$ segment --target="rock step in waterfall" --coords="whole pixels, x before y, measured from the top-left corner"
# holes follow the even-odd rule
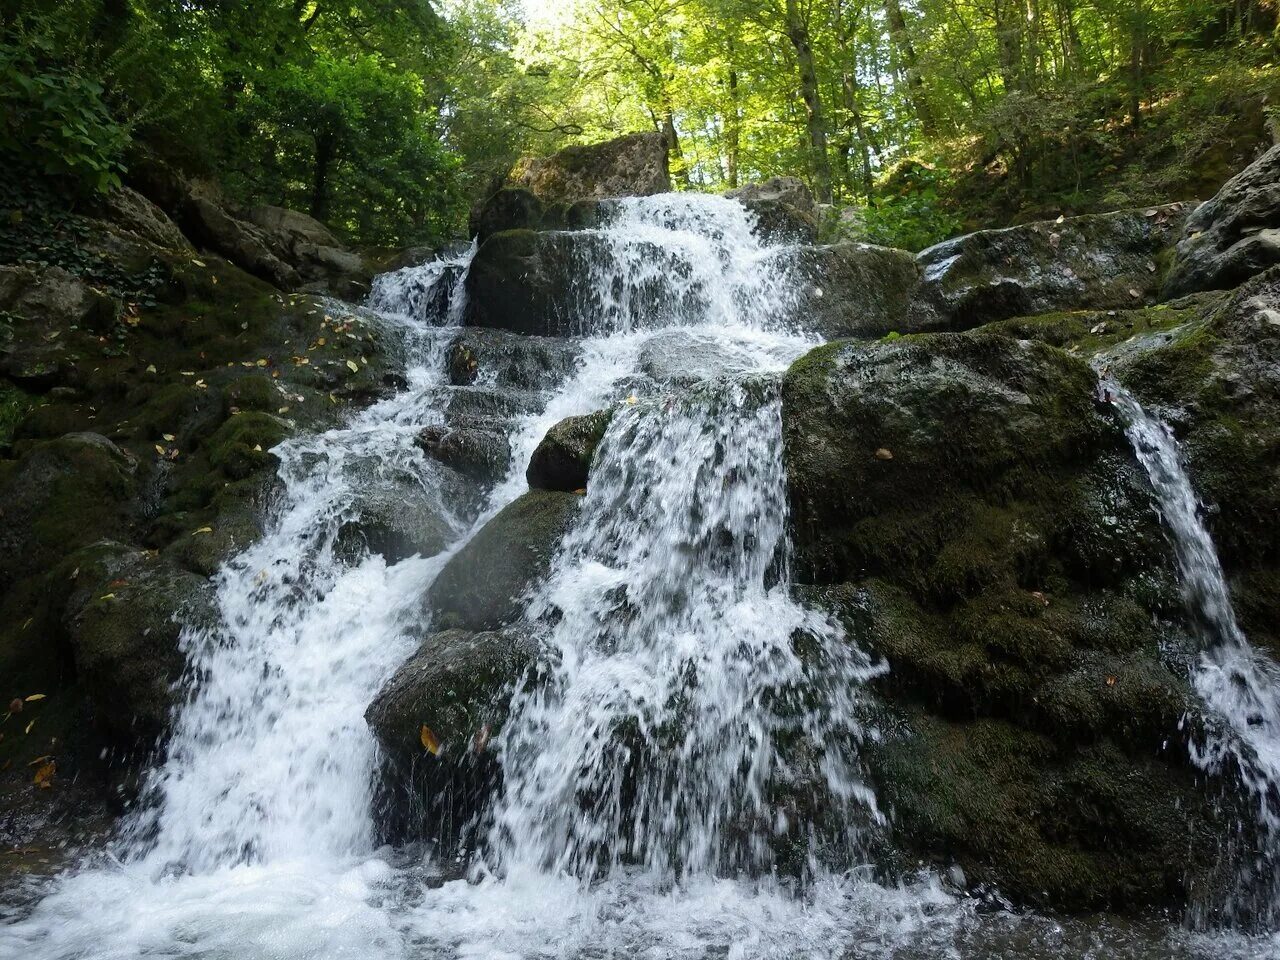
[[[1237,292],[1156,305],[1165,257],[1191,204],[976,233],[915,256],[854,243],[814,244],[821,220],[781,184],[736,200],[663,195],[623,200],[574,195],[545,168],[492,203],[476,248],[377,279],[368,314],[305,297],[282,306],[281,340],[303,339],[280,378],[211,370],[200,379],[222,399],[227,441],[205,453],[229,484],[275,472],[279,486],[265,529],[208,548],[185,528],[157,562],[215,573],[206,615],[157,638],[172,672],[198,677],[110,857],[30,893],[0,943],[31,957],[131,957],[184,944],[214,956],[601,955],[639,950],[840,956],[850,950],[986,956],[1047,932],[1033,913],[1011,933],[974,912],[982,896],[1050,909],[1174,907],[1202,925],[1271,923],[1265,646],[1274,640],[1279,280],[1265,272]],[[1182,502],[1196,489],[1216,509],[1180,527],[1120,405],[1096,404],[1088,357],[1139,332],[1148,349],[1118,350],[1108,371],[1170,421],[1183,443]],[[95,581],[63,616],[94,698],[109,704],[113,685],[87,641],[116,622],[107,579],[152,584],[154,574],[75,566]],[[1201,604],[1187,602],[1186,537],[1197,529],[1224,551],[1216,588],[1259,650],[1211,640]],[[0,485],[61,470],[76,491],[83,435],[50,441],[33,432]],[[375,403],[338,421],[297,417],[327,386]],[[1161,930],[1155,951],[1200,957],[1253,946]],[[116,474],[95,480],[107,503],[126,503],[137,454],[122,430]],[[818,337],[980,327],[985,329],[817,346]],[[1077,956],[1091,929],[1047,920],[1062,956]],[[163,421],[181,455],[210,435]],[[128,606],[143,618],[165,596],[148,585]],[[19,558],[40,508],[8,530]],[[148,740],[167,731],[164,679],[157,702]],[[5,348],[6,369],[35,370],[38,358]],[[34,304],[40,277],[23,278],[17,298]],[[259,369],[247,341],[227,361]]]

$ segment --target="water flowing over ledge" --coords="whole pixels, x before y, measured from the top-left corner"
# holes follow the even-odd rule
[[[760,244],[747,211],[722,197],[668,196],[624,201],[596,235],[604,252],[584,268],[592,321],[572,376],[542,394],[539,409],[510,422],[512,470],[474,511],[453,504],[413,438],[442,415],[445,351],[464,314],[463,286],[472,251],[380,279],[369,304],[410,357],[406,388],[327,433],[286,442],[278,451],[283,492],[267,536],[218,573],[219,630],[186,635],[194,683],[165,760],[109,854],[56,881],[26,919],[0,931],[0,951],[31,958],[236,957],[678,957],[1077,956],[1097,943],[1093,931],[1042,920],[982,922],[974,908],[927,872],[890,887],[874,882],[859,843],[884,815],[859,773],[858,742],[875,734],[858,715],[861,686],[882,669],[849,643],[836,623],[798,604],[787,592],[786,500],[775,376],[815,342],[783,325],[794,293],[776,250]],[[606,406],[617,407],[572,528],[526,613],[542,640],[540,683],[521,689],[497,743],[504,781],[467,880],[415,849],[379,848],[373,802],[377,748],[362,718],[365,706],[422,635],[421,596],[455,549],[524,488],[523,468],[551,423]],[[388,565],[378,554],[344,555],[338,541],[364,487],[391,478],[416,484],[436,498],[454,541],[444,552]],[[690,366],[722,375],[677,397],[640,378],[643,350],[675,330],[700,351]],[[807,816],[800,801],[822,795],[830,820]],[[1166,930],[1117,955],[1143,957]],[[1186,957],[1213,954],[1191,940],[1176,947]],[[838,844],[846,857],[833,869],[823,853]]]

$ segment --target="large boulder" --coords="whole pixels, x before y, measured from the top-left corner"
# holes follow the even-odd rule
[[[608,217],[607,203],[596,200],[581,199],[570,202],[545,203],[531,190],[521,187],[506,187],[499,190],[473,212],[470,223],[470,234],[482,242],[494,233],[515,229],[566,230],[586,229],[598,226]]]
[[[1280,262],[1280,144],[1273,147],[1225,184],[1214,197],[1202,205],[1187,219],[1164,289],[1167,298],[1201,290],[1228,289]]]
[[[920,282],[920,270],[913,255],[906,251],[851,241],[830,245],[802,247],[783,255],[790,258],[797,291],[795,315],[798,326],[828,339],[855,336],[877,336],[894,331],[904,332],[911,329],[907,311]]]
[[[502,509],[446,565],[428,591],[427,602],[434,615],[434,625],[443,629],[459,628],[474,631],[497,630],[521,617],[523,602],[531,587],[545,576],[560,541],[577,510],[578,497],[571,493],[533,489]]]
[[[510,230],[491,235],[479,248],[466,277],[467,310],[466,321],[469,326],[492,327],[523,334],[567,336],[583,333],[584,313],[580,276],[596,245],[581,235],[520,230]]]
[[[1159,296],[1162,278],[1161,263],[1194,206],[1187,202],[1154,207],[1033,223],[997,230],[983,230],[946,241],[918,253],[922,278],[904,328],[914,331],[972,328],[991,321],[1048,311],[1092,308],[1117,309],[1154,302]]]
[[[868,707],[879,736],[864,743],[863,758],[900,850],[939,864],[958,863],[972,883],[993,885],[1017,901],[1068,908],[1182,905],[1219,883],[1218,842],[1236,808],[1189,763],[1186,741],[1199,722],[1186,671],[1195,646],[1185,629],[1174,561],[1145,478],[1113,410],[1095,401],[1095,376],[1085,363],[1047,345],[977,332],[829,344],[798,360],[785,377],[783,392],[784,451],[794,527],[795,569],[808,597],[842,619],[852,640],[890,667],[871,687],[879,707]]]
[[[531,488],[574,492],[585,488],[594,454],[604,436],[613,415],[612,410],[604,410],[585,415],[566,418],[552,427],[534,450],[525,474]]]
[[[521,160],[510,177],[510,185],[526,188],[544,203],[562,203],[625,196],[643,196],[667,192],[671,190],[666,141],[660,133],[635,133],[594,145],[569,147],[548,157]]]
[[[1197,495],[1206,506],[1205,518],[1224,566],[1243,628],[1255,644],[1267,646],[1280,655],[1280,463],[1280,266],[1251,279],[1215,309],[1201,310],[1190,322],[1144,348],[1116,358],[1112,372],[1148,407],[1172,424],[1179,439]]]
[[[819,223],[819,210],[813,195],[802,181],[794,177],[774,177],[761,183],[749,184],[725,192],[725,196],[737,200],[756,216],[758,234],[767,242],[780,243],[814,243],[818,239]]]
[[[439,743],[439,756],[452,759],[473,751],[498,732],[505,718],[511,690],[534,658],[535,647],[526,629],[510,628],[476,633],[456,629],[430,634],[412,657],[404,663],[386,683],[365,712],[366,719],[382,745],[397,762],[404,763],[426,756],[421,727],[426,726]]]
[[[293,290],[301,286],[302,280],[296,269],[283,259],[281,250],[273,245],[265,233],[232,215],[222,204],[208,197],[191,196],[183,206],[182,224],[185,230],[199,245],[219,253],[251,274],[269,282],[280,289]]]

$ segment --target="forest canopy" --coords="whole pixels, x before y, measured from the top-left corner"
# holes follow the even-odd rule
[[[1271,137],[1277,34],[1276,0],[574,0],[526,8],[513,0],[123,0],[9,0],[0,16],[0,152],[20,181],[55,180],[88,197],[122,182],[137,159],[147,155],[216,181],[236,200],[292,206],[311,213],[354,242],[375,245],[441,242],[465,234],[468,209],[503,179],[520,156],[648,128],[665,136],[678,189],[721,190],[775,175],[798,176],[857,233],[873,240],[917,248],[969,225],[1209,194],[1237,163]]]

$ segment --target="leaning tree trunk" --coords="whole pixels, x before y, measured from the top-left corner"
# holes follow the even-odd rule
[[[811,152],[816,195],[821,202],[828,203],[832,201],[831,171],[827,149],[827,135],[816,71],[808,28],[800,14],[797,0],[786,0],[785,8],[787,33],[796,53],[801,96],[806,108],[808,141]]]

